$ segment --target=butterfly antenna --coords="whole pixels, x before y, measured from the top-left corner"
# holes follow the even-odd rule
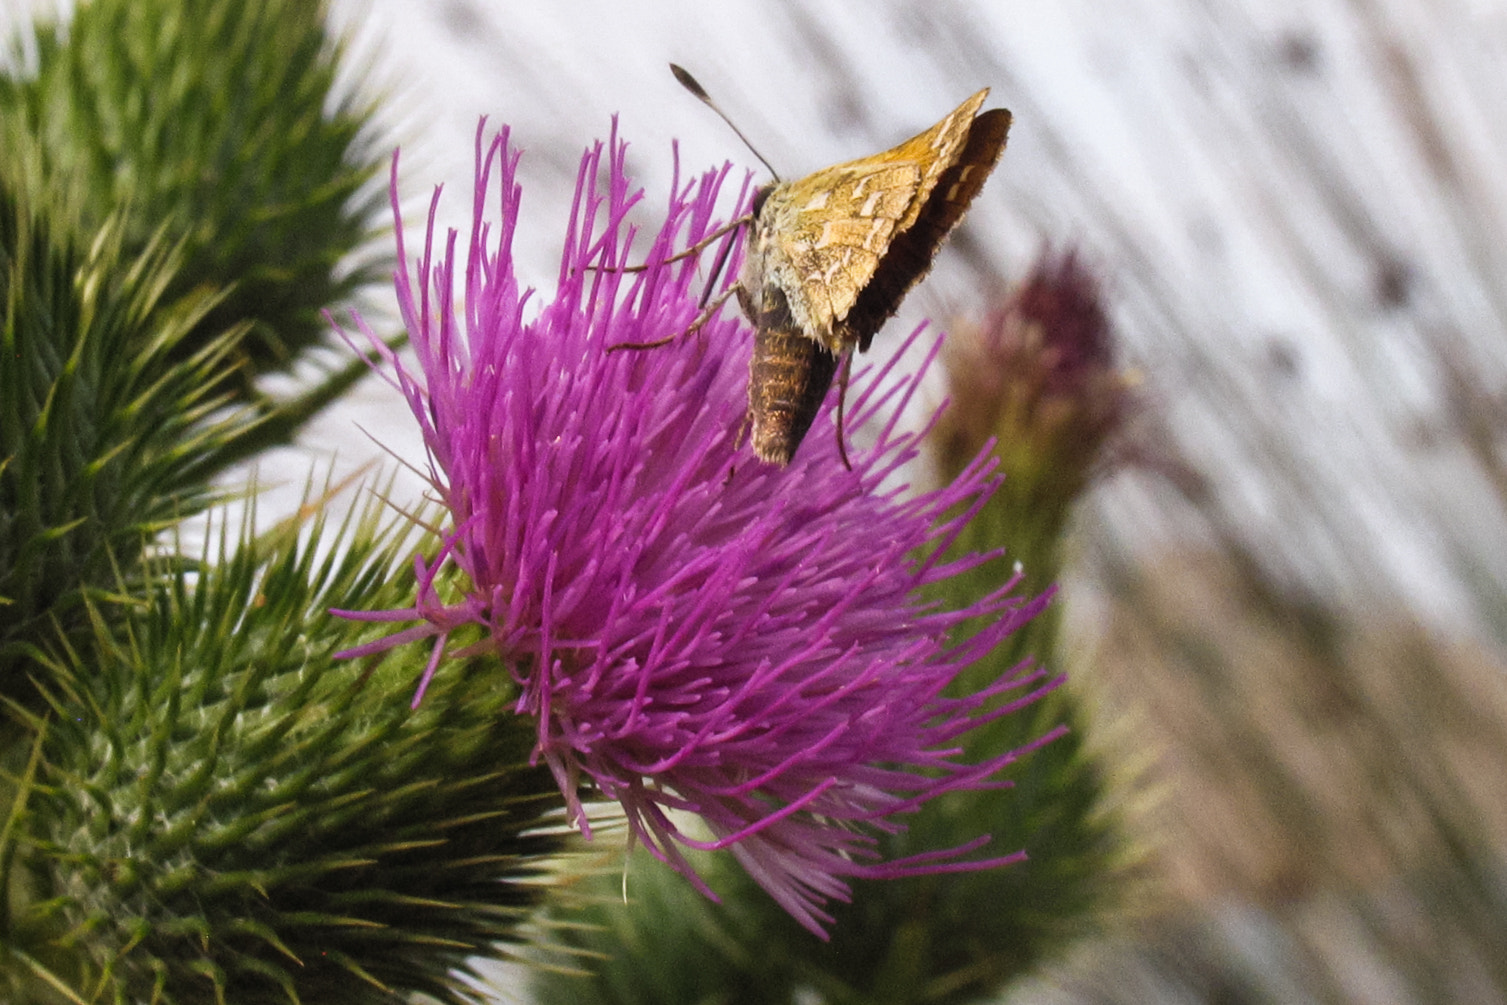
[[[750,151],[769,171],[776,182],[780,181],[780,176],[770,163],[753,145],[737,126],[716,104],[707,92],[691,74],[677,64],[671,63],[670,68],[673,75],[684,88],[714,111],[734,132]]]

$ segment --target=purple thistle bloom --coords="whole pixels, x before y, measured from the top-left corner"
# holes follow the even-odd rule
[[[962,611],[944,611],[922,597],[924,587],[997,555],[944,564],[940,553],[995,487],[994,463],[982,455],[947,487],[920,495],[880,486],[916,453],[920,435],[896,432],[895,420],[920,379],[870,371],[853,379],[850,428],[887,416],[871,450],[852,452],[853,471],[843,469],[827,416],[787,468],[762,464],[740,443],[751,338],[741,321],[720,315],[694,335],[655,350],[607,352],[615,343],[651,341],[686,329],[698,315],[698,261],[666,259],[716,228],[715,208],[728,168],[674,186],[666,221],[646,251],[647,269],[625,273],[636,230],[625,221],[643,192],[630,190],[616,129],[583,158],[554,300],[533,311],[517,282],[510,248],[521,196],[506,128],[487,146],[479,128],[471,239],[458,276],[453,230],[436,262],[433,199],[423,256],[396,276],[397,297],[422,372],[413,373],[385,349],[385,373],[406,398],[427,439],[432,485],[450,512],[445,547],[428,561],[418,558],[419,596],[411,609],[346,616],[421,623],[346,655],[358,656],[431,635],[435,643],[424,682],[439,668],[452,629],[475,623],[485,632],[480,648],[498,655],[520,688],[517,711],[538,719],[537,754],[553,769],[574,821],[590,836],[576,793],[586,779],[625,810],[632,835],[712,897],[679,848],[730,849],[754,879],[805,927],[824,937],[826,899],[849,897],[848,880],[999,866],[1024,856],[966,859],[989,838],[888,863],[877,861],[874,833],[901,829],[896,817],[949,790],[1002,786],[996,775],[1024,749],[974,764],[958,763],[961,733],[1031,702],[1057,683],[1024,664],[976,696],[945,697],[953,677],[1042,609],[1048,598],[1012,598],[1011,584]],[[455,562],[471,584],[465,598],[445,604],[433,585],[445,562]],[[700,841],[680,828],[686,812],[702,819],[714,838]],[[960,642],[948,637],[968,618],[988,626]],[[483,220],[492,185],[501,203],[500,224]],[[455,279],[464,280],[463,304],[453,303]],[[395,156],[391,200],[398,213]],[[398,255],[407,263],[398,219]]]

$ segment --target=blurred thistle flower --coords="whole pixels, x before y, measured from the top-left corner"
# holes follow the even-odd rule
[[[574,821],[590,836],[577,791],[586,780],[624,808],[632,837],[714,897],[678,848],[730,849],[750,875],[807,929],[824,936],[825,902],[849,897],[848,880],[991,868],[1023,857],[968,858],[990,838],[880,862],[875,835],[903,829],[895,818],[950,790],[1004,787],[997,773],[1056,732],[978,764],[960,761],[961,735],[1030,703],[1057,684],[1030,663],[1015,666],[974,695],[945,697],[948,682],[1043,608],[1049,597],[1013,597],[1015,579],[963,610],[947,611],[923,598],[922,590],[998,555],[944,561],[941,554],[999,482],[987,457],[963,465],[953,484],[918,495],[881,485],[917,453],[920,436],[897,432],[894,421],[920,380],[867,371],[852,382],[851,425],[884,416],[875,444],[845,471],[832,435],[813,435],[789,467],[765,466],[739,447],[751,338],[737,320],[723,317],[659,350],[609,353],[617,343],[650,341],[687,328],[698,313],[698,262],[672,253],[710,232],[727,167],[673,187],[667,216],[638,273],[624,270],[636,232],[625,220],[642,197],[624,175],[625,143],[597,144],[582,161],[554,299],[527,319],[511,249],[521,195],[507,129],[486,145],[478,129],[472,227],[461,272],[453,232],[435,260],[435,192],[423,255],[395,278],[398,299],[421,372],[411,372],[357,319],[422,426],[430,458],[430,479],[452,520],[438,555],[417,559],[420,595],[408,610],[342,614],[369,620],[422,622],[346,655],[357,656],[430,636],[435,643],[419,696],[446,657],[495,652],[518,685],[517,711],[537,718],[537,755],[552,768]],[[435,581],[447,561],[470,578],[467,594],[447,602]],[[475,623],[483,641],[451,652],[450,632]],[[703,841],[683,828],[686,813],[700,818],[713,836]],[[501,223],[483,219],[491,184],[501,203]],[[953,629],[967,620],[987,626],[959,642]],[[464,305],[453,302],[456,278],[464,282]],[[398,212],[396,156],[390,195]]]
[[[1026,278],[979,326],[957,325],[942,354],[952,389],[952,404],[939,421],[937,443],[944,473],[954,474],[970,464],[991,436],[997,440],[995,452],[1007,477],[1005,494],[1020,500],[1014,509],[1027,521],[1033,513],[1064,513],[1101,463],[1101,451],[1125,422],[1132,406],[1131,380],[1115,368],[1113,335],[1096,278],[1073,250],[1059,255],[1045,253]]]

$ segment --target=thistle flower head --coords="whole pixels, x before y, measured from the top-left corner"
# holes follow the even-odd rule
[[[1006,493],[1022,497],[1024,507],[1037,511],[1063,511],[1077,496],[1101,459],[1101,449],[1123,425],[1132,408],[1129,379],[1115,367],[1113,331],[1104,306],[1097,277],[1075,252],[1044,254],[1023,281],[979,325],[956,325],[944,356],[955,406],[942,416],[938,437],[944,470],[957,471],[972,463],[979,449],[992,437],[1008,479]]]
[[[1021,667],[969,698],[944,697],[949,681],[1045,605],[1011,596],[1009,584],[962,611],[942,610],[922,599],[922,588],[990,558],[943,562],[941,551],[995,484],[991,461],[977,459],[947,487],[921,495],[886,486],[916,451],[919,436],[896,431],[894,420],[919,379],[868,371],[852,381],[849,424],[878,427],[873,446],[843,468],[831,430],[831,404],[789,467],[765,466],[740,444],[750,349],[748,329],[725,315],[655,351],[608,351],[613,345],[654,341],[687,329],[697,316],[701,283],[696,255],[673,261],[673,253],[713,232],[728,168],[674,184],[664,223],[643,251],[644,269],[624,272],[639,237],[627,218],[643,196],[630,188],[617,135],[583,157],[554,299],[536,306],[517,281],[511,243],[519,215],[518,160],[505,129],[488,145],[478,131],[472,228],[461,256],[454,232],[437,248],[433,207],[423,253],[396,281],[399,304],[419,362],[413,371],[388,352],[383,370],[406,398],[427,439],[432,486],[450,512],[444,550],[418,562],[420,591],[413,608],[351,616],[418,623],[358,652],[433,636],[429,674],[440,672],[455,628],[480,625],[483,641],[464,650],[494,652],[517,682],[516,710],[537,719],[537,755],[553,770],[574,817],[586,829],[577,794],[584,782],[623,806],[633,837],[699,885],[681,847],[729,849],[762,887],[807,928],[822,935],[827,898],[846,898],[848,879],[999,865],[1020,857],[969,858],[988,837],[898,861],[878,862],[874,834],[900,829],[896,817],[951,789],[990,787],[1019,750],[976,764],[960,762],[958,736],[1033,699],[1051,685],[1033,668]],[[452,562],[470,583],[463,597],[442,599],[435,576]],[[953,629],[976,617],[990,626],[960,641]],[[736,274],[738,232],[704,254],[728,250]],[[709,840],[684,826],[690,815],[704,821]],[[486,219],[495,192],[501,220]]]

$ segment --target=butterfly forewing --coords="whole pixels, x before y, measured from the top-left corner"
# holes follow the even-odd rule
[[[835,353],[843,348],[832,340],[833,324],[850,309],[893,238],[901,219],[909,212],[922,178],[918,166],[904,163],[877,172],[837,174],[829,178],[826,171],[788,186],[788,191],[773,193],[771,200],[784,196],[758,220],[768,237],[755,247],[761,250],[765,280],[775,277],[780,285],[798,291],[791,299],[792,314],[808,333]],[[832,182],[809,199],[804,198],[812,181]]]

